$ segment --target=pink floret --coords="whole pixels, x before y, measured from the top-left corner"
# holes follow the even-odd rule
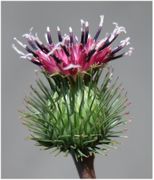
[[[119,27],[117,23],[113,23],[115,26],[115,28],[112,33],[111,33],[102,40],[97,40],[102,28],[104,16],[100,16],[100,23],[97,31],[94,37],[91,37],[89,31],[89,22],[81,20],[81,38],[80,42],[74,34],[71,27],[68,29],[70,30],[69,35],[62,36],[59,27],[57,28],[58,32],[58,36],[59,42],[56,44],[53,43],[49,27],[47,27],[46,39],[47,43],[43,44],[38,37],[37,34],[32,35],[31,29],[29,34],[22,35],[27,39],[29,45],[22,44],[17,38],[14,38],[24,49],[28,51],[28,54],[24,54],[24,53],[17,49],[17,48],[13,43],[13,47],[17,52],[17,53],[21,55],[21,58],[29,59],[32,62],[38,65],[50,74],[58,73],[64,75],[68,75],[75,76],[79,73],[85,72],[92,68],[96,67],[98,65],[100,66],[110,61],[121,57],[125,55],[131,55],[133,49],[131,46],[128,51],[117,55],[117,53],[126,46],[130,44],[130,38],[128,37],[124,40],[120,42],[118,46],[114,48],[111,47],[113,41],[118,37],[121,32],[126,33],[125,27]]]

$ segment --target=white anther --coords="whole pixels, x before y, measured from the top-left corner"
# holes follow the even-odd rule
[[[111,34],[110,39],[109,37],[109,42],[111,42],[114,38],[114,37],[122,32],[124,32],[126,35],[126,31],[125,27],[121,26],[118,26],[118,23],[114,22],[113,23],[115,26],[115,28]]]
[[[12,48],[19,54],[23,56],[26,55],[24,53],[17,49],[18,48],[14,45],[16,44],[12,44]]]
[[[60,27],[58,25],[57,27],[57,31],[60,31]]]
[[[38,37],[38,33],[36,31],[35,36],[37,39]]]
[[[50,29],[48,25],[47,28],[47,32],[50,32]]]
[[[134,49],[133,47],[128,48],[130,49],[125,53],[126,56],[128,56],[126,55],[131,56]]]
[[[115,25],[115,28],[113,32],[117,34],[120,34],[122,32],[126,33],[126,31],[125,27],[121,26],[118,26],[118,23],[114,22],[113,21],[113,25]]]
[[[72,27],[69,27],[69,32],[72,33],[73,32]]]
[[[62,42],[57,43],[60,45],[66,45],[64,44],[68,42],[69,40],[70,42],[70,36],[66,34],[64,34]]]
[[[128,37],[124,40],[120,41],[120,44],[122,47],[126,45],[126,46],[130,44],[129,39],[130,41],[130,37]]]
[[[78,38],[79,37],[75,36],[75,39],[78,43]]]
[[[32,26],[29,31],[30,31],[30,34],[34,28]]]
[[[85,27],[89,27],[89,22],[87,20],[85,23]]]
[[[32,40],[35,38],[30,34],[23,34],[22,37]]]
[[[79,21],[81,22],[81,26],[84,26],[85,25],[85,21],[82,19]]]
[[[80,20],[81,24],[81,31],[84,31],[85,27],[85,21],[82,19]]]
[[[109,39],[109,43],[110,42],[114,39],[115,35],[116,34],[112,33]]]
[[[70,39],[69,35],[66,35],[63,39],[63,41],[67,41],[65,40],[69,41]]]
[[[127,32],[125,28],[126,27],[119,27],[117,30],[117,34],[121,34],[119,33],[124,32],[126,35]]]
[[[28,59],[31,60],[33,56],[33,54],[29,53],[25,55],[20,57],[20,58],[24,59]]]
[[[49,43],[47,35],[47,33],[44,34],[46,42]]]
[[[118,23],[114,22],[113,21],[113,25],[115,25],[115,28],[111,34],[110,39],[109,37],[109,42],[111,42],[114,38],[114,37],[122,32],[126,33],[126,31],[125,27],[120,26],[119,28]]]
[[[60,45],[64,45],[66,41],[69,41],[70,39],[70,37],[66,34],[65,34],[62,42],[57,43],[55,46],[47,55],[48,56],[52,55],[55,51],[60,49]]]
[[[116,22],[111,23],[116,26],[116,29],[118,27],[118,23]]]
[[[99,26],[102,27],[103,25],[104,19],[104,15],[100,15],[100,21]]]
[[[24,48],[26,48],[26,45],[24,44],[15,37],[13,39],[20,45]]]

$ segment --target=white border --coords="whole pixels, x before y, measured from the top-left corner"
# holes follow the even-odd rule
[[[154,83],[153,70],[152,73],[152,91],[154,88]],[[154,140],[153,135],[153,130],[152,132],[152,151],[153,149]],[[153,11],[153,8],[152,11],[152,20],[153,22],[152,29],[154,29]],[[0,74],[0,95],[1,93],[1,72]],[[153,114],[154,110],[153,103],[152,104],[152,120],[153,118]],[[154,169],[153,164],[153,159],[152,160],[152,176],[153,174]],[[1,147],[2,149],[1,144],[1,138],[0,139],[0,155],[1,153]],[[152,1],[150,0],[145,0],[148,1],[152,2],[152,8],[154,7],[153,2],[153,0]],[[152,68],[154,69],[154,64],[152,60]],[[1,0],[1,2],[5,2],[9,0],[7,0]],[[0,41],[1,39],[1,27],[0,29]],[[115,1],[117,0],[103,0],[106,1]],[[154,53],[154,47],[152,44],[152,49]],[[0,165],[0,176],[1,174],[1,163]],[[153,95],[152,94],[152,103],[154,99]],[[0,71],[1,69],[1,60],[0,62]],[[0,115],[1,113],[1,104],[0,106]],[[138,1],[146,1],[144,0],[135,0]],[[0,28],[1,26],[1,18],[0,20]],[[153,34],[152,36],[152,40],[153,40],[154,40]],[[30,0],[22,0],[25,1],[32,1]],[[1,12],[1,5],[0,7],[0,14]],[[153,126],[154,122],[153,124],[152,122],[152,127],[154,127],[154,124]],[[56,0],[59,1],[65,1],[63,0]],[[1,53],[1,47],[0,49],[0,55]],[[153,52],[152,54],[152,58],[153,60]],[[0,124],[0,130],[1,128],[1,122]],[[21,0],[15,0],[18,1],[23,1]],[[91,1],[89,0],[83,0],[86,1]],[[46,180],[44,179],[38,179],[41,180]],[[1,94],[0,96],[0,101],[1,99]],[[39,1],[37,0],[32,0],[35,1]],[[103,1],[101,0],[96,0],[99,1]],[[122,1],[123,0],[119,0],[117,1]],[[153,158],[153,154],[152,153],[152,158]],[[113,180],[111,179],[106,179],[109,180]],[[8,1],[12,1],[14,0],[10,0]],[[49,1],[51,0],[47,0],[45,1]],[[72,0],[68,0],[66,1],[70,1]],[[16,179],[14,180],[18,180],[20,179]],[[32,180],[34,179],[30,179],[28,180]],[[129,180],[131,179],[127,179],[125,180]],[[132,179],[130,180],[134,180],[136,179]],[[0,138],[1,136],[1,135],[0,133]],[[77,0],[80,1],[82,0]],[[59,179],[54,179],[57,180]],[[130,0],[132,1],[134,0]],[[151,42],[154,42],[154,41],[153,41]]]

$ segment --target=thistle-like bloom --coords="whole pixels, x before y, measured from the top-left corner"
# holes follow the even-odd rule
[[[71,27],[69,29],[69,35],[66,34],[62,35],[59,27],[57,27],[59,43],[54,44],[51,35],[50,29],[48,26],[45,35],[47,43],[43,44],[36,34],[34,35],[31,28],[29,34],[24,34],[23,37],[27,39],[29,45],[25,45],[16,38],[13,39],[29,53],[24,53],[17,48],[14,43],[12,46],[23,59],[27,59],[37,65],[41,67],[42,71],[40,72],[44,75],[46,82],[42,81],[37,75],[36,83],[36,87],[31,86],[32,93],[29,97],[25,98],[26,108],[27,110],[22,112],[23,122],[31,132],[30,138],[46,149],[50,149],[54,148],[60,152],[70,153],[80,169],[85,169],[82,171],[88,172],[87,168],[91,169],[92,165],[88,159],[93,159],[95,153],[99,153],[106,152],[110,147],[114,147],[118,142],[114,140],[114,138],[121,137],[126,137],[120,135],[126,130],[120,127],[126,125],[129,121],[127,117],[130,114],[126,110],[130,104],[128,101],[127,94],[118,82],[118,77],[112,84],[113,69],[108,66],[104,67],[108,62],[126,55],[131,55],[133,49],[131,46],[127,51],[119,53],[122,49],[130,44],[129,37],[121,41],[117,47],[111,47],[114,40],[122,33],[126,33],[126,29],[113,22],[115,28],[112,33],[107,35],[104,39],[98,40],[103,24],[104,16],[100,16],[99,28],[93,38],[89,32],[89,24],[87,21],[81,20],[81,36],[80,41],[74,34]]]
[[[36,64],[46,71],[50,74],[58,74],[76,76],[79,72],[83,73],[94,67],[103,65],[108,62],[115,59],[119,58],[125,55],[131,55],[133,48],[131,47],[125,52],[119,53],[124,47],[130,44],[130,38],[128,37],[120,42],[119,46],[111,48],[111,45],[116,38],[122,33],[126,33],[126,29],[124,27],[120,26],[116,23],[112,23],[116,26],[112,33],[108,34],[103,40],[97,40],[100,34],[102,29],[104,18],[103,14],[100,17],[100,21],[98,29],[93,38],[89,32],[89,25],[88,21],[81,20],[81,37],[79,41],[77,37],[73,32],[71,27],[69,27],[69,35],[66,34],[62,35],[59,27],[57,27],[58,38],[59,42],[56,44],[54,44],[51,36],[51,32],[49,27],[47,27],[47,33],[45,33],[45,36],[47,43],[43,44],[37,35],[37,32],[34,36],[32,33],[32,27],[29,34],[24,34],[23,37],[27,39],[28,45],[22,43],[16,38],[13,39],[29,53],[26,54],[21,51],[13,44],[12,46],[17,52],[17,53],[21,55],[21,58],[27,59]]]

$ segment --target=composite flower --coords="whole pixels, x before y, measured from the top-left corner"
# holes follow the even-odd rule
[[[131,55],[133,48],[131,47],[126,48],[130,43],[130,37],[126,37],[124,40],[120,41],[118,46],[112,48],[114,42],[121,33],[126,33],[125,27],[121,26],[114,22],[115,27],[112,33],[106,35],[103,39],[98,39],[103,27],[104,16],[100,14],[100,22],[97,30],[95,35],[91,37],[90,32],[89,25],[88,21],[81,20],[81,37],[79,38],[75,35],[71,27],[69,27],[69,33],[62,35],[59,25],[57,28],[58,42],[54,44],[51,33],[50,28],[51,27],[47,27],[47,31],[45,34],[46,44],[42,43],[36,32],[34,35],[32,31],[33,28],[31,28],[29,33],[22,36],[27,40],[27,44],[24,44],[15,37],[14,39],[20,46],[24,48],[25,53],[14,44],[11,45],[20,56],[20,58],[26,59],[39,66],[50,74],[58,74],[75,76],[79,73],[83,73],[88,71],[89,69],[94,68],[98,66],[102,66],[110,61],[117,59],[126,55]],[[121,52],[123,48],[125,48],[125,52]]]
[[[90,35],[90,30],[88,21],[81,20],[81,36],[77,37],[70,26],[69,33],[63,35],[58,25],[57,28],[58,42],[54,44],[49,25],[47,28],[45,35],[46,44],[42,42],[36,33],[33,33],[33,28],[31,28],[29,33],[23,34],[23,38],[27,41],[26,45],[14,36],[15,43],[11,45],[15,51],[19,54],[21,59],[25,59],[35,64],[41,68],[40,76],[36,73],[35,87],[31,85],[31,94],[25,97],[26,110],[21,111],[22,122],[30,131],[29,139],[35,141],[37,146],[41,146],[45,150],[53,149],[59,153],[71,154],[77,168],[80,178],[96,178],[93,162],[96,154],[106,154],[110,148],[115,148],[119,143],[118,138],[127,138],[127,136],[121,135],[127,131],[126,126],[131,120],[127,107],[131,104],[128,99],[127,94],[119,81],[119,77],[113,80],[113,68],[107,63],[113,60],[132,54],[133,49],[130,45],[130,37],[126,37],[115,46],[114,42],[121,33],[126,34],[126,29],[114,22],[113,24],[115,27],[111,33],[107,33],[104,38],[100,38],[105,16],[101,15],[99,25],[94,35]]]

